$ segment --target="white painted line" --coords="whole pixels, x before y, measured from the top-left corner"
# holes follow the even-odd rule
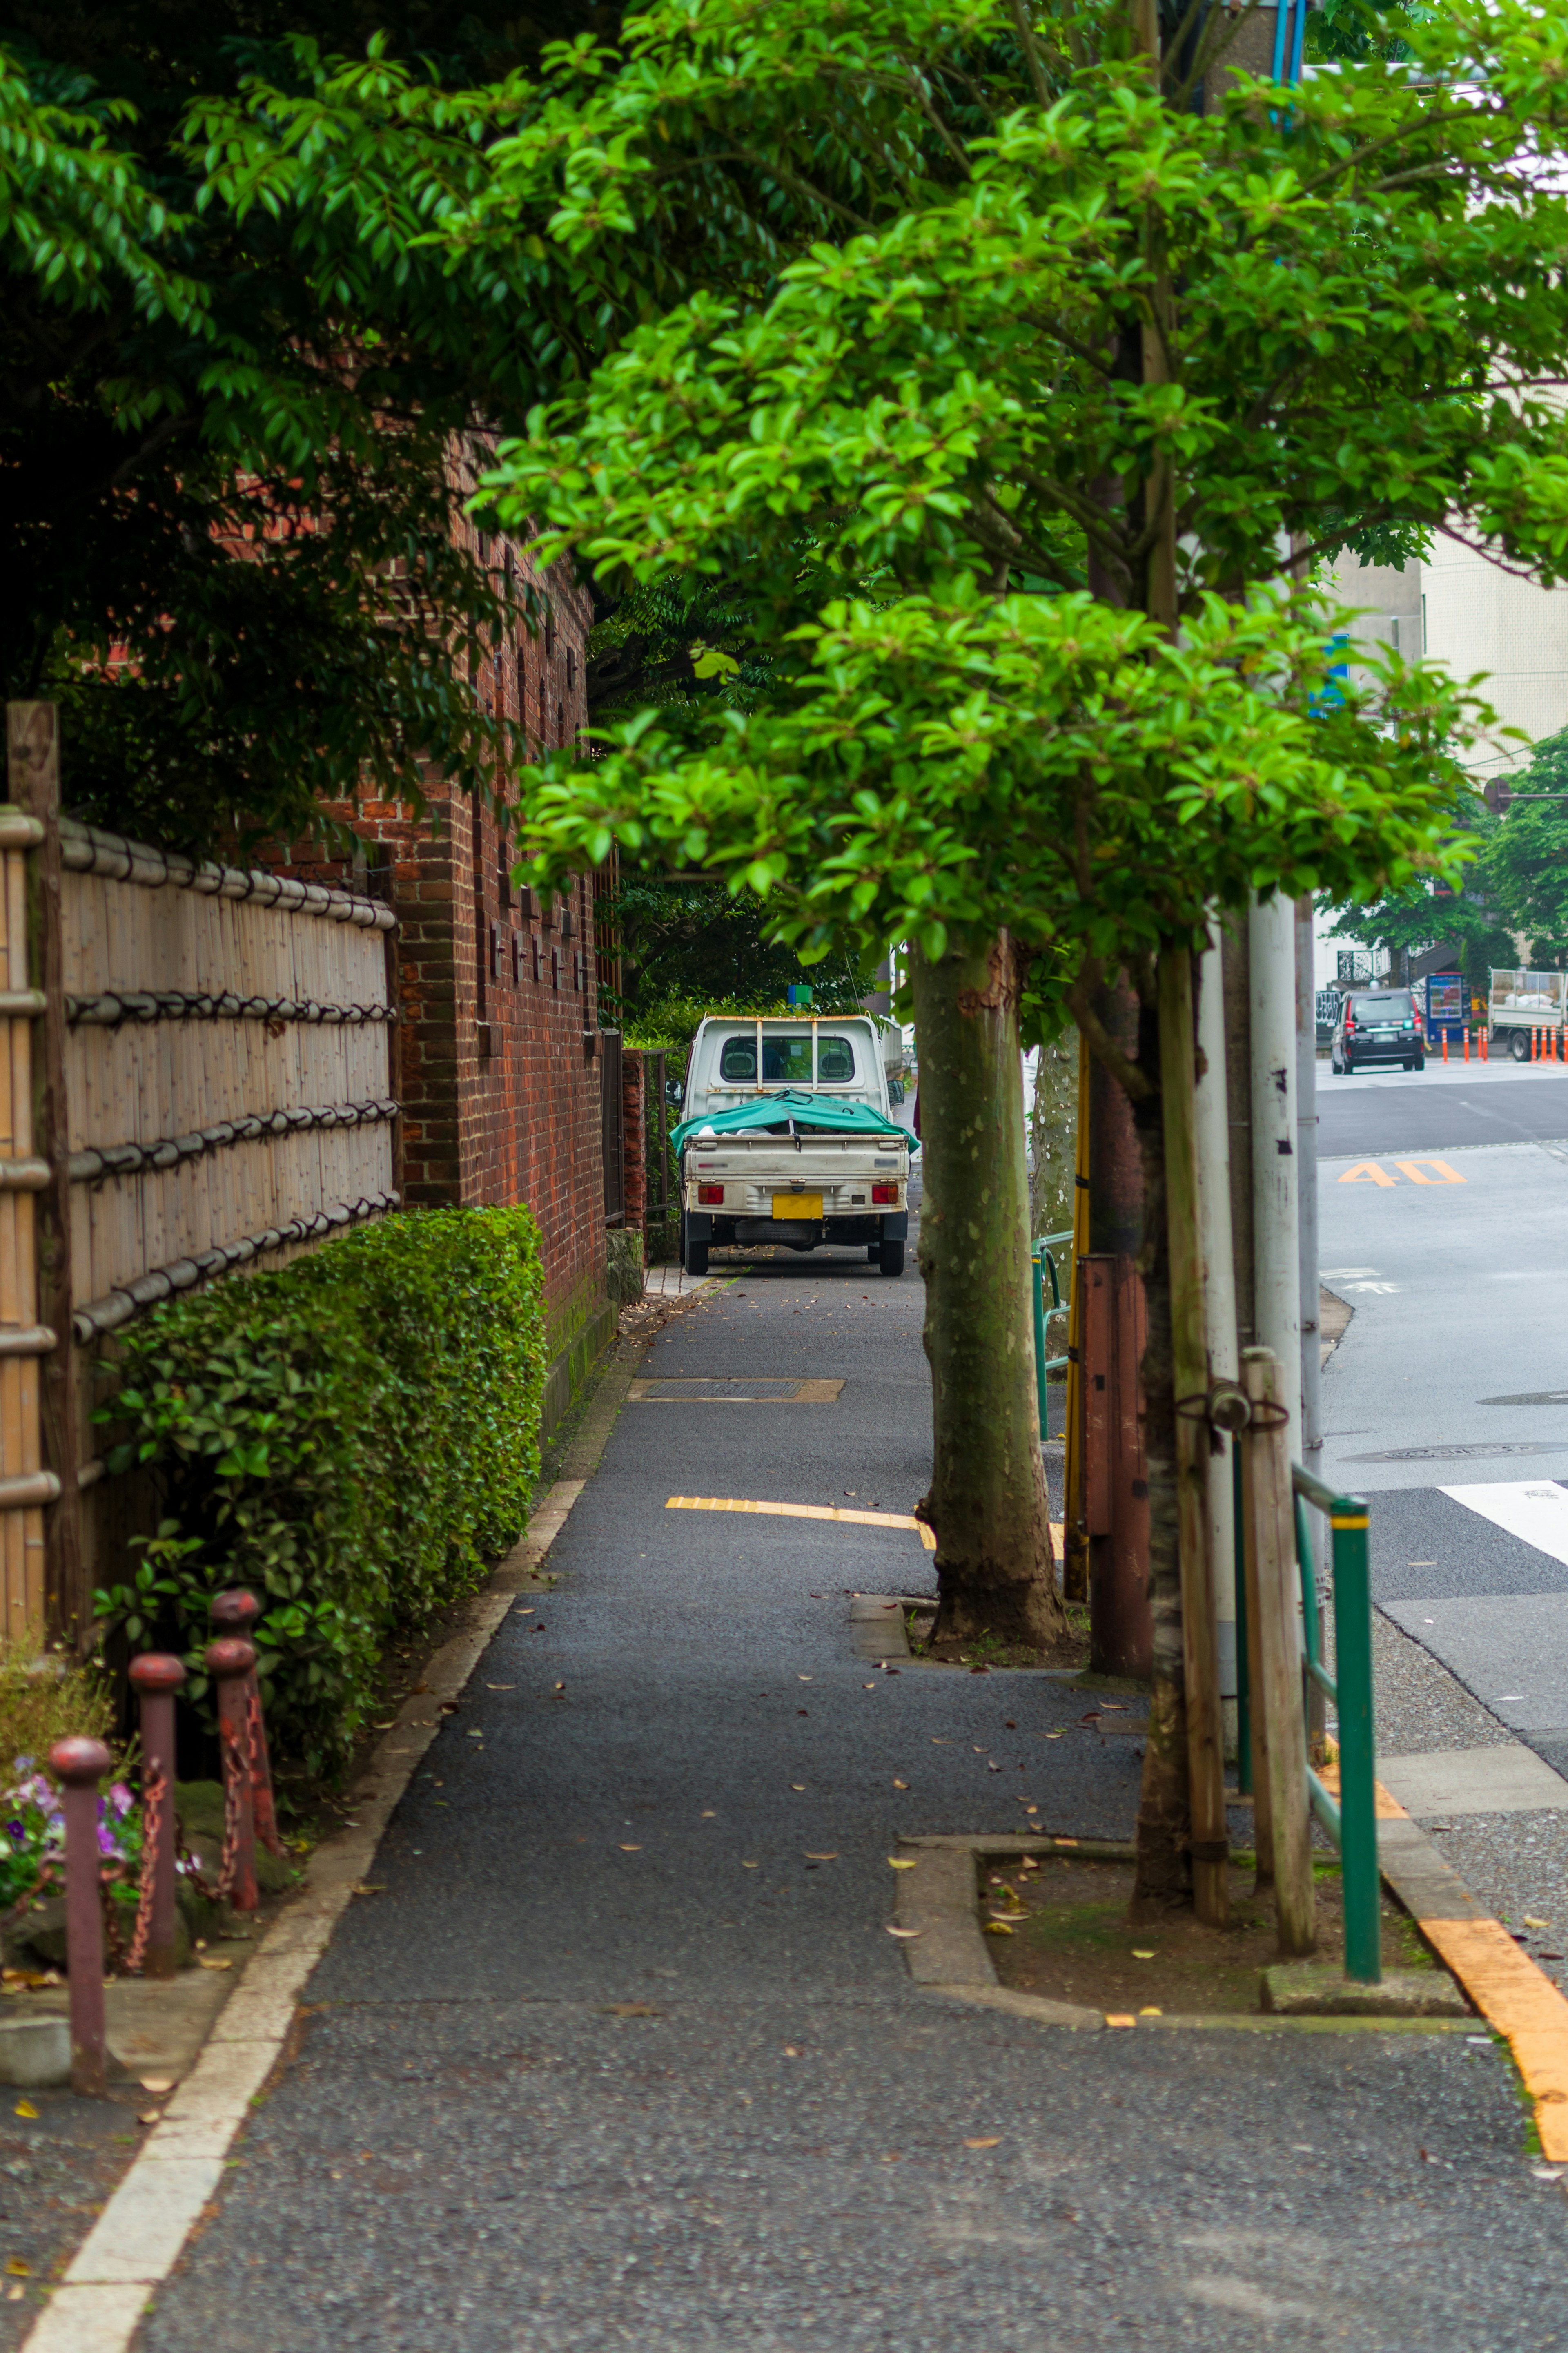
[[[425,1672],[426,1692],[405,1703],[355,1787],[356,1827],[323,1842],[311,1856],[306,1887],[278,1918],[247,1965],[195,2066],[173,2095],[22,2345],[21,2353],[127,2353],[154,2291],[171,2274],[191,2231],[223,2182],[229,2147],[279,2059],[292,2025],[299,1991],[321,1957],[357,1883],[366,1879],[390,1816],[440,1725],[439,1702],[458,1697],[514,1601],[513,1576],[537,1568],[583,1490],[584,1480],[557,1481],[542,1500],[524,1539],[498,1568],[491,1587],[470,1604],[468,1625],[435,1655]]]
[[[1564,1565],[1568,1565],[1568,1490],[1549,1480],[1521,1481],[1441,1487],[1443,1493]]]

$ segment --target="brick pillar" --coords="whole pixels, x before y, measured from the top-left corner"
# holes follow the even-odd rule
[[[643,1055],[636,1050],[625,1053],[622,1065],[622,1092],[624,1131],[625,1223],[627,1229],[635,1230],[647,1240],[646,1103],[646,1067]]]

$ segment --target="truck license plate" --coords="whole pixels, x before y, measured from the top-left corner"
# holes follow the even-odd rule
[[[823,1218],[823,1196],[819,1193],[793,1192],[776,1193],[772,1196],[772,1215],[774,1220],[800,1221],[805,1220],[820,1221]]]

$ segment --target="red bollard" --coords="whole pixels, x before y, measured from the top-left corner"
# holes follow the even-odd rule
[[[1468,1024],[1462,1029],[1462,1058],[1465,1062],[1468,1063],[1469,1056],[1470,1033]]]
[[[1442,1059],[1446,1065],[1449,1059],[1448,1048],[1449,1044],[1449,1036],[1446,1026],[1442,1034]]]
[[[248,1757],[247,1681],[255,1665],[255,1646],[244,1638],[227,1638],[213,1642],[205,1652],[205,1666],[216,1683],[226,1800],[226,1850],[228,1843],[226,1825],[232,1814],[236,1825],[231,1903],[237,1912],[255,1912],[258,1900],[255,1865],[254,1819]]]
[[[279,1857],[285,1852],[277,1827],[268,1744],[258,1675],[253,1667],[247,1680],[247,1715],[254,1737],[249,1746],[255,1835],[272,1854]],[[251,1591],[238,1588],[218,1595],[211,1604],[212,1620],[226,1632],[247,1638],[261,1613],[261,1604]]]
[[[106,2097],[104,1949],[99,1840],[99,1782],[110,1767],[110,1755],[102,1742],[89,1737],[71,1736],[55,1743],[49,1752],[49,1767],[62,1784],[66,1837],[67,1944],[72,2054],[71,2088],[78,2096]]]
[[[150,1978],[173,1979],[177,1970],[177,1947],[174,1802],[175,1767],[174,1694],[186,1680],[184,1663],[173,1654],[146,1653],[132,1659],[128,1674],[141,1699],[144,1841],[155,1841],[151,1923],[142,1956],[143,1973]]]
[[[1480,1056],[1483,1062],[1489,1063],[1489,1029],[1483,1027],[1479,1034]]]

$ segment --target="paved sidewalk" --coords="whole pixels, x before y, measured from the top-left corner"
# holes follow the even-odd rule
[[[1126,1837],[1136,1808],[1137,1744],[1102,1745],[1070,1685],[1021,1675],[878,1671],[853,1652],[849,1595],[929,1587],[931,1563],[910,1531],[665,1509],[671,1493],[909,1511],[926,1482],[930,1418],[916,1275],[893,1282],[844,1255],[767,1265],[695,1300],[656,1340],[643,1370],[652,1377],[845,1380],[833,1404],[628,1403],[549,1558],[561,1588],[511,1611],[391,1825],[374,1877],[386,1891],[354,1905],[310,1986],[293,2054],[242,2139],[215,2212],[142,2329],[146,2353],[332,2353],[778,2348],[795,2353],[1099,2352],[1108,2346],[1261,2349],[1341,2342],[1364,2353],[1568,2348],[1563,2192],[1532,2175],[1512,2074],[1495,2045],[1454,2035],[1231,2031],[1073,2034],[915,1991],[888,1923],[899,1834],[1014,1830],[1030,1799],[1049,1829]]]

